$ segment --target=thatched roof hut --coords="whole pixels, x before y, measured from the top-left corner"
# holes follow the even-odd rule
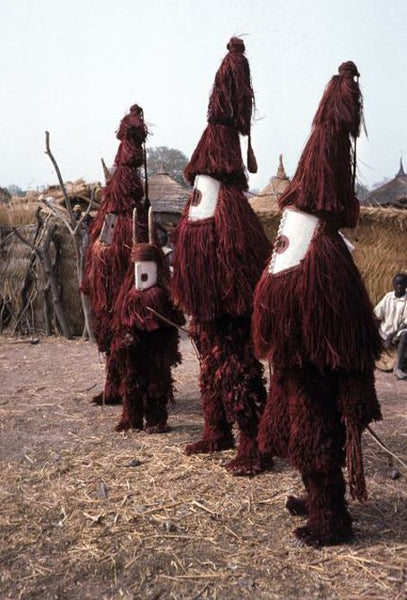
[[[87,208],[94,189],[95,191],[93,203],[95,210],[99,209],[102,191],[102,186],[100,182],[92,183],[86,183],[83,179],[79,179],[73,182],[66,182],[64,183],[66,191],[72,206],[79,205],[84,212]],[[59,185],[52,185],[42,192],[43,197],[52,197],[56,204],[65,208],[65,198],[62,190]]]
[[[391,207],[405,209],[407,208],[407,176],[404,171],[402,160],[400,158],[400,167],[398,172],[394,178],[378,188],[369,193],[360,203],[367,206],[374,206]]]
[[[170,177],[168,173],[161,171],[149,177],[148,182],[148,189],[149,197],[156,219],[163,224],[176,224],[179,220],[191,192],[191,188],[180,184]]]
[[[272,177],[266,187],[256,196],[249,200],[252,207],[255,211],[266,211],[278,206],[278,199],[286,189],[289,183],[289,179],[287,176],[284,168],[282,155],[280,153],[279,160],[279,164],[276,175]]]

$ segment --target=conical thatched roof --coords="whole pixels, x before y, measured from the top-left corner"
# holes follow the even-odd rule
[[[404,171],[402,160],[400,158],[400,167],[398,172],[394,178],[378,188],[369,193],[360,203],[364,205],[401,208],[407,209],[407,176]]]
[[[270,208],[278,206],[277,202],[279,197],[280,197],[287,187],[289,183],[289,179],[286,174],[283,163],[282,154],[279,157],[279,164],[277,174],[271,178],[266,187],[256,196],[249,200],[252,207],[255,211],[261,211],[270,210]]]
[[[149,177],[148,182],[148,194],[154,213],[165,213],[182,214],[186,202],[191,192],[191,188],[181,185],[169,176],[168,173],[161,171]]]

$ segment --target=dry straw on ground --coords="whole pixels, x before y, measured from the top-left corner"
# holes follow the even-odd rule
[[[120,407],[96,408],[87,400],[102,387],[103,364],[90,344],[53,339],[33,345],[1,339],[0,354],[6,378],[0,394],[2,487],[0,491],[1,563],[0,598],[32,600],[39,598],[77,599],[190,600],[196,599],[321,600],[405,600],[407,593],[407,495],[405,479],[390,480],[387,457],[370,438],[366,438],[365,453],[370,500],[365,506],[350,504],[357,535],[354,545],[318,550],[298,547],[291,532],[302,521],[289,516],[283,509],[286,493],[301,490],[299,477],[288,465],[278,460],[275,471],[252,479],[232,477],[222,466],[234,453],[230,451],[207,456],[186,457],[183,453],[185,442],[198,438],[202,425],[198,396],[196,359],[187,339],[182,342],[184,362],[176,371],[177,405],[170,418],[173,429],[169,434],[152,436],[142,433],[116,434],[113,429],[119,418]],[[386,420],[374,428],[401,457],[407,456],[406,419],[407,383],[396,381],[391,374],[380,374],[379,389]]]

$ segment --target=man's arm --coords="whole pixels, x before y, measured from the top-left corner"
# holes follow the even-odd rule
[[[384,296],[376,306],[374,309],[375,316],[381,321],[385,318],[385,304],[386,296]]]

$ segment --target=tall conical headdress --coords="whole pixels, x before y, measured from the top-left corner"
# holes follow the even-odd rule
[[[227,45],[228,53],[223,60],[216,74],[208,108],[208,124],[184,172],[186,178],[192,185],[197,174],[204,174],[212,176],[222,182],[231,184],[242,189],[247,189],[247,181],[240,148],[239,133],[249,136],[248,167],[250,172],[257,172],[257,166],[250,142],[251,121],[254,102],[254,95],[251,84],[249,63],[244,54],[245,48],[243,41],[233,36]]]
[[[326,88],[313,121],[311,134],[302,154],[295,174],[289,186],[280,200],[280,207],[292,205],[301,210],[334,222],[337,227],[355,226],[359,212],[359,204],[354,193],[354,174],[355,164],[352,143],[359,135],[362,113],[362,98],[358,80],[359,74],[356,66],[351,60],[340,65],[338,75],[333,76]]]

